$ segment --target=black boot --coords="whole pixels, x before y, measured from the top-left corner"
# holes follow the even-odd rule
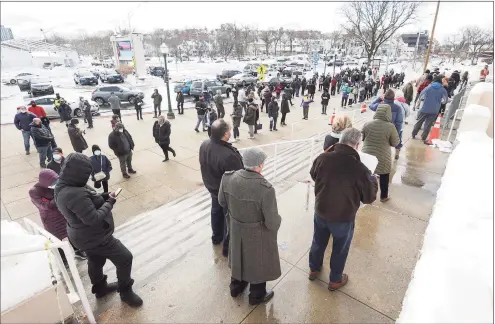
[[[108,276],[104,275],[104,279],[99,283],[95,285],[93,285],[92,289],[92,293],[95,294],[96,298],[101,298],[110,293],[117,291],[118,287],[118,283],[114,282],[109,284],[107,282],[107,277]]]
[[[260,304],[265,303],[272,299],[274,295],[274,292],[270,290],[267,290],[265,294],[266,295],[259,299],[257,298],[251,298],[253,297],[249,296],[249,304],[252,305],[256,305]]]
[[[134,292],[132,288],[134,281],[135,280],[131,280],[131,282],[128,286],[123,288],[119,288],[119,291],[121,300],[127,304],[132,307],[139,307],[143,304],[143,300],[136,294]]]

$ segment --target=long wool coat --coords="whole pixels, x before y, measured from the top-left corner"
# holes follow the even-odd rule
[[[397,131],[392,121],[392,114],[390,105],[386,104],[380,104],[377,108],[373,120],[364,125],[362,131],[364,144],[363,145],[362,152],[374,155],[378,160],[378,164],[375,171],[375,174],[386,174],[390,173],[392,159],[390,146],[394,147],[398,145],[400,141]]]
[[[280,277],[281,272],[277,241],[277,233],[281,223],[281,218],[278,213],[275,191],[271,184],[260,174],[252,171],[240,170],[226,172],[223,176],[218,195],[219,203],[227,211],[228,229],[230,234],[229,251],[229,265],[231,269],[233,278],[255,284],[274,280]]]

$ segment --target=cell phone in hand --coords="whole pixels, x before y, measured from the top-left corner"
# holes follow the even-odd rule
[[[122,190],[122,188],[118,188],[114,193],[114,196],[115,198],[118,197],[118,196]]]

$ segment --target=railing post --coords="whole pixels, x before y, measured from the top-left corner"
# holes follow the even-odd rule
[[[309,157],[308,162],[309,165],[308,170],[308,174],[310,170],[311,170],[313,158],[313,154],[315,143],[315,137],[312,137],[311,140],[311,144]]]
[[[450,129],[447,139],[450,143],[450,139],[453,129],[454,126],[456,121],[458,112],[464,109],[457,109],[455,113],[454,114],[453,120],[451,125]]]
[[[278,143],[275,143],[274,161],[274,167],[273,176],[273,180],[271,180],[275,183],[276,181],[278,165],[277,166],[278,156]]]

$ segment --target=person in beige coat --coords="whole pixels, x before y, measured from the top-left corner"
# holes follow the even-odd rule
[[[392,121],[392,113],[390,105],[386,104],[380,104],[377,108],[373,120],[364,125],[362,131],[364,144],[363,145],[362,152],[370,154],[374,156],[378,159],[378,164],[374,173],[379,175],[380,193],[380,201],[384,202],[390,199],[388,194],[389,176],[391,171],[392,155],[390,147],[394,147],[398,145],[400,141],[397,131]]]
[[[277,233],[281,223],[281,218],[278,211],[274,187],[260,174],[267,156],[260,148],[248,148],[243,155],[243,160],[245,169],[236,171],[228,171],[224,173],[219,189],[218,202],[225,209],[230,239],[229,250],[229,265],[231,272],[230,292],[232,297],[236,297],[242,293],[249,283],[250,287],[249,304],[254,305],[269,301],[274,295],[273,291],[266,291],[266,282],[275,280],[280,277],[281,271],[277,240]]]

